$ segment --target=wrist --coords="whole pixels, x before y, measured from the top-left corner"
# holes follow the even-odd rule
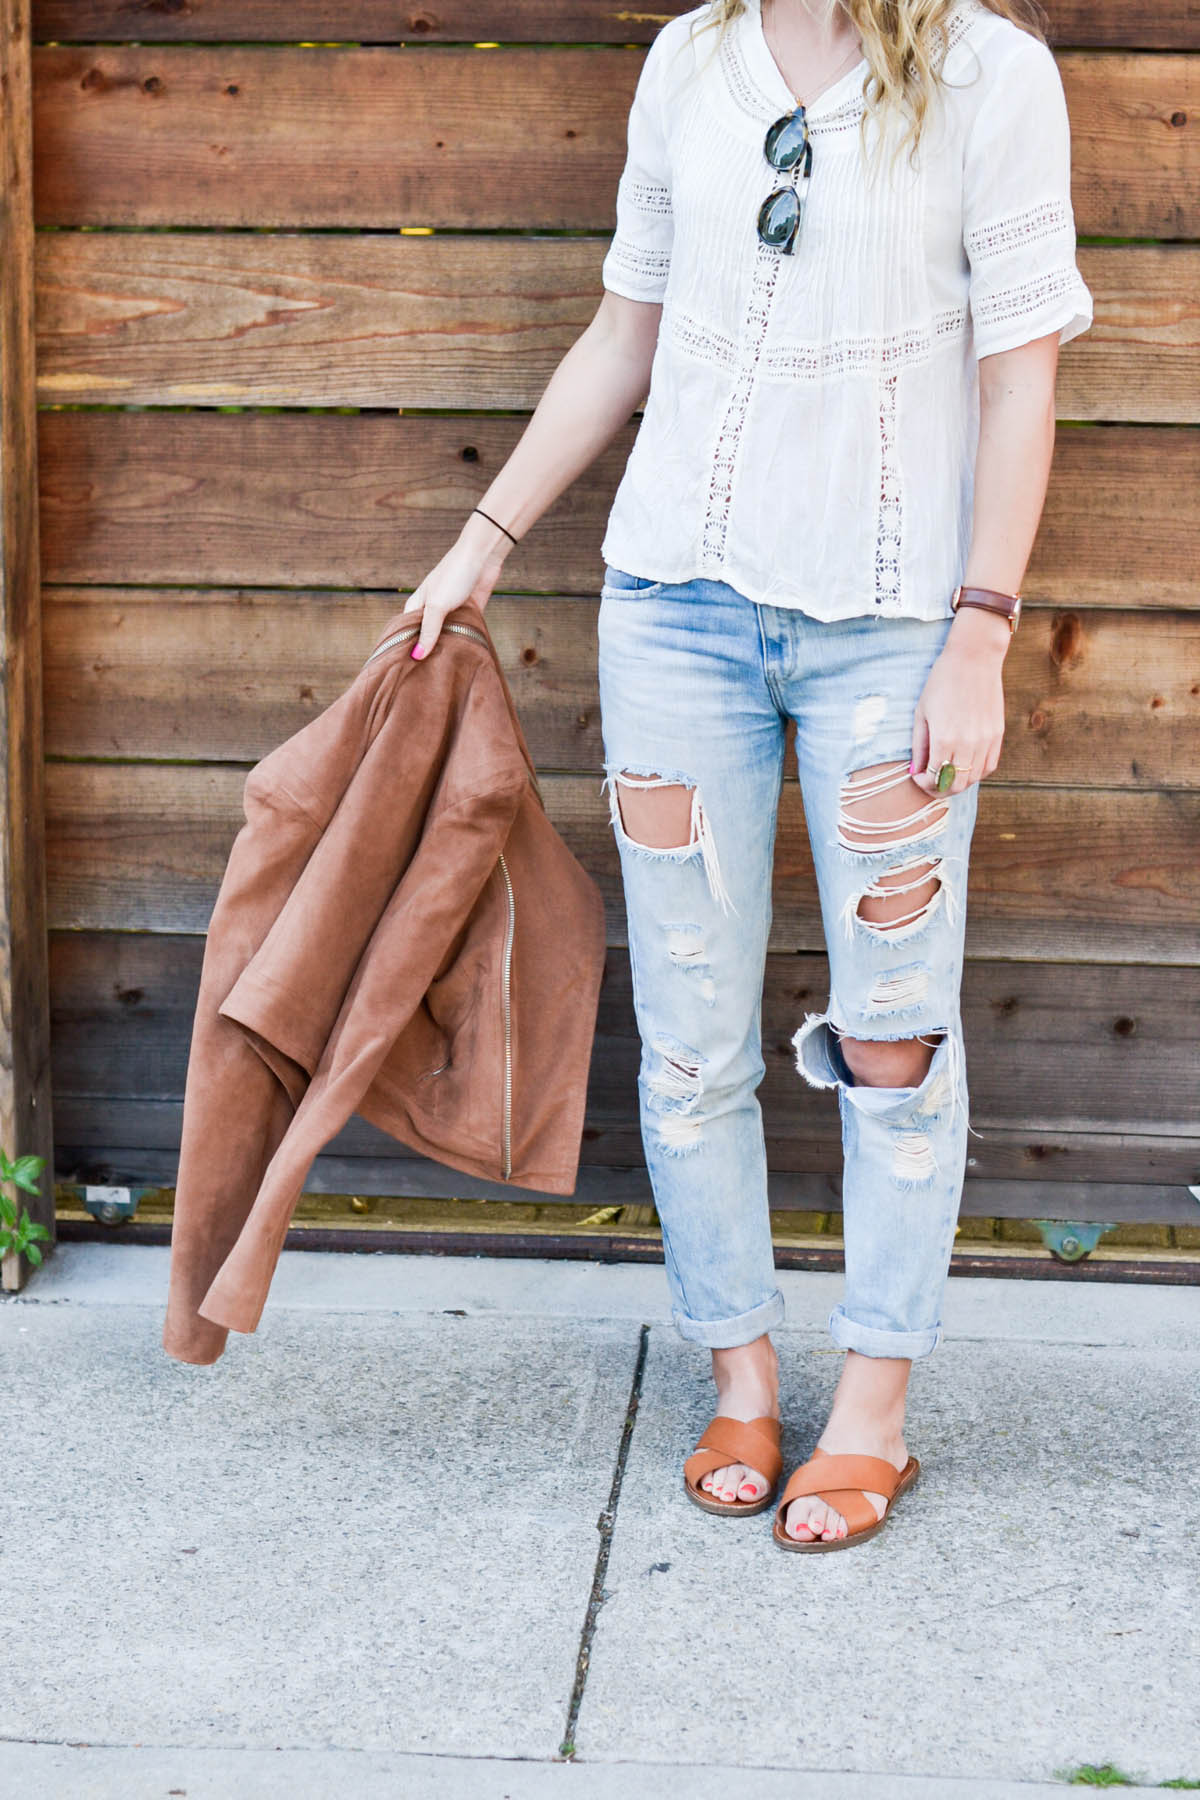
[[[478,512],[473,511],[468,515],[461,528],[459,536],[459,545],[469,554],[488,565],[502,566],[509,552],[515,547],[512,538],[505,531]]]
[[[1013,634],[1009,622],[1002,614],[975,607],[964,608],[955,613],[945,642],[945,648],[966,654],[975,659],[992,657],[1002,663],[1011,643]]]

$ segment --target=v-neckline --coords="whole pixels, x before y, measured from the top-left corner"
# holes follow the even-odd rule
[[[796,98],[766,39],[762,16],[762,0],[746,0],[745,17],[749,28],[746,34],[747,49],[756,64],[761,84],[769,95],[772,88],[787,100],[789,111],[795,110]],[[825,111],[831,98],[870,66],[864,54],[858,62],[820,92],[812,102],[803,102],[806,114],[810,116]]]

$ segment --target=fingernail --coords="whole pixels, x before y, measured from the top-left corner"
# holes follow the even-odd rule
[[[414,646],[411,654],[413,659],[420,660],[424,658],[426,654],[426,649],[422,645],[418,644]]]
[[[911,776],[917,774],[917,766],[915,760],[910,762],[909,772]]]

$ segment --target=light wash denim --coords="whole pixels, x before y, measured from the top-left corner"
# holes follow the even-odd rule
[[[860,772],[903,759],[906,791],[914,708],[951,621],[865,615],[835,622],[749,600],[726,583],[700,578],[679,584],[652,581],[608,566],[599,614],[599,669],[606,780],[625,889],[634,1000],[642,1048],[638,1085],[643,1143],[661,1225],[674,1322],[684,1338],[714,1348],[748,1343],[783,1319],[769,1221],[764,1133],[756,1091],[762,1078],[761,1001],[771,909],[772,868],[787,721],[796,722],[796,754],[830,964],[829,1009],[800,1021],[793,1040],[798,1070],[814,1086],[836,1088],[842,1125],[846,1290],[828,1323],[836,1346],[876,1356],[921,1358],[941,1342],[941,1307],[966,1163],[967,1097],[959,1004],[967,866],[979,786],[914,807],[902,821],[868,827],[869,795],[886,787]],[[855,1086],[838,1039],[899,1040],[939,1039],[926,1078],[916,1090]],[[673,849],[646,848],[624,830],[618,797],[637,785],[691,789],[691,841]],[[932,875],[940,882],[930,901],[885,928],[858,916],[863,894],[927,885]]]

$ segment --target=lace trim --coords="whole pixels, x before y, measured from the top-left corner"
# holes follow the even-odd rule
[[[965,305],[935,314],[930,324],[884,337],[846,337],[805,344],[781,344],[766,350],[761,359],[761,371],[767,379],[812,382],[839,375],[910,366],[927,360],[934,346],[964,334],[969,311]],[[710,328],[686,312],[672,309],[661,328],[671,345],[700,362],[729,371],[739,365],[738,347],[732,339]]]
[[[934,346],[965,331],[968,307],[964,306],[937,313],[930,326],[917,327],[880,338],[868,337],[842,338],[804,345],[780,345],[767,352],[764,362],[764,374],[773,379],[813,381],[850,372],[885,371],[926,361]]]
[[[984,324],[1010,321],[1037,314],[1041,310],[1074,290],[1079,280],[1077,269],[1073,267],[1055,270],[1021,284],[1001,289],[994,293],[981,295],[971,306],[977,323]]]
[[[777,249],[758,244],[746,315],[744,337],[745,348],[742,366],[732,390],[721,423],[711,470],[702,536],[701,563],[705,566],[720,565],[723,559],[732,504],[733,474],[770,314],[771,303],[782,260]]]
[[[614,273],[623,274],[636,282],[659,283],[665,280],[670,270],[671,251],[644,250],[632,245],[621,236],[614,236],[604,261]]]
[[[735,368],[739,360],[737,346],[731,338],[710,328],[681,309],[672,308],[664,318],[661,330],[671,344],[698,361],[727,370]]]
[[[992,220],[968,232],[964,239],[965,248],[973,261],[986,256],[1003,254],[1017,247],[1038,242],[1068,230],[1070,223],[1065,202],[1058,197],[1023,211]]]
[[[900,582],[902,507],[900,476],[896,452],[896,407],[898,376],[894,374],[882,381],[880,393],[880,487],[876,533],[875,568],[875,605],[897,607],[901,604]]]
[[[626,178],[620,185],[621,197],[633,208],[645,214],[671,215],[671,191],[665,185]]]

